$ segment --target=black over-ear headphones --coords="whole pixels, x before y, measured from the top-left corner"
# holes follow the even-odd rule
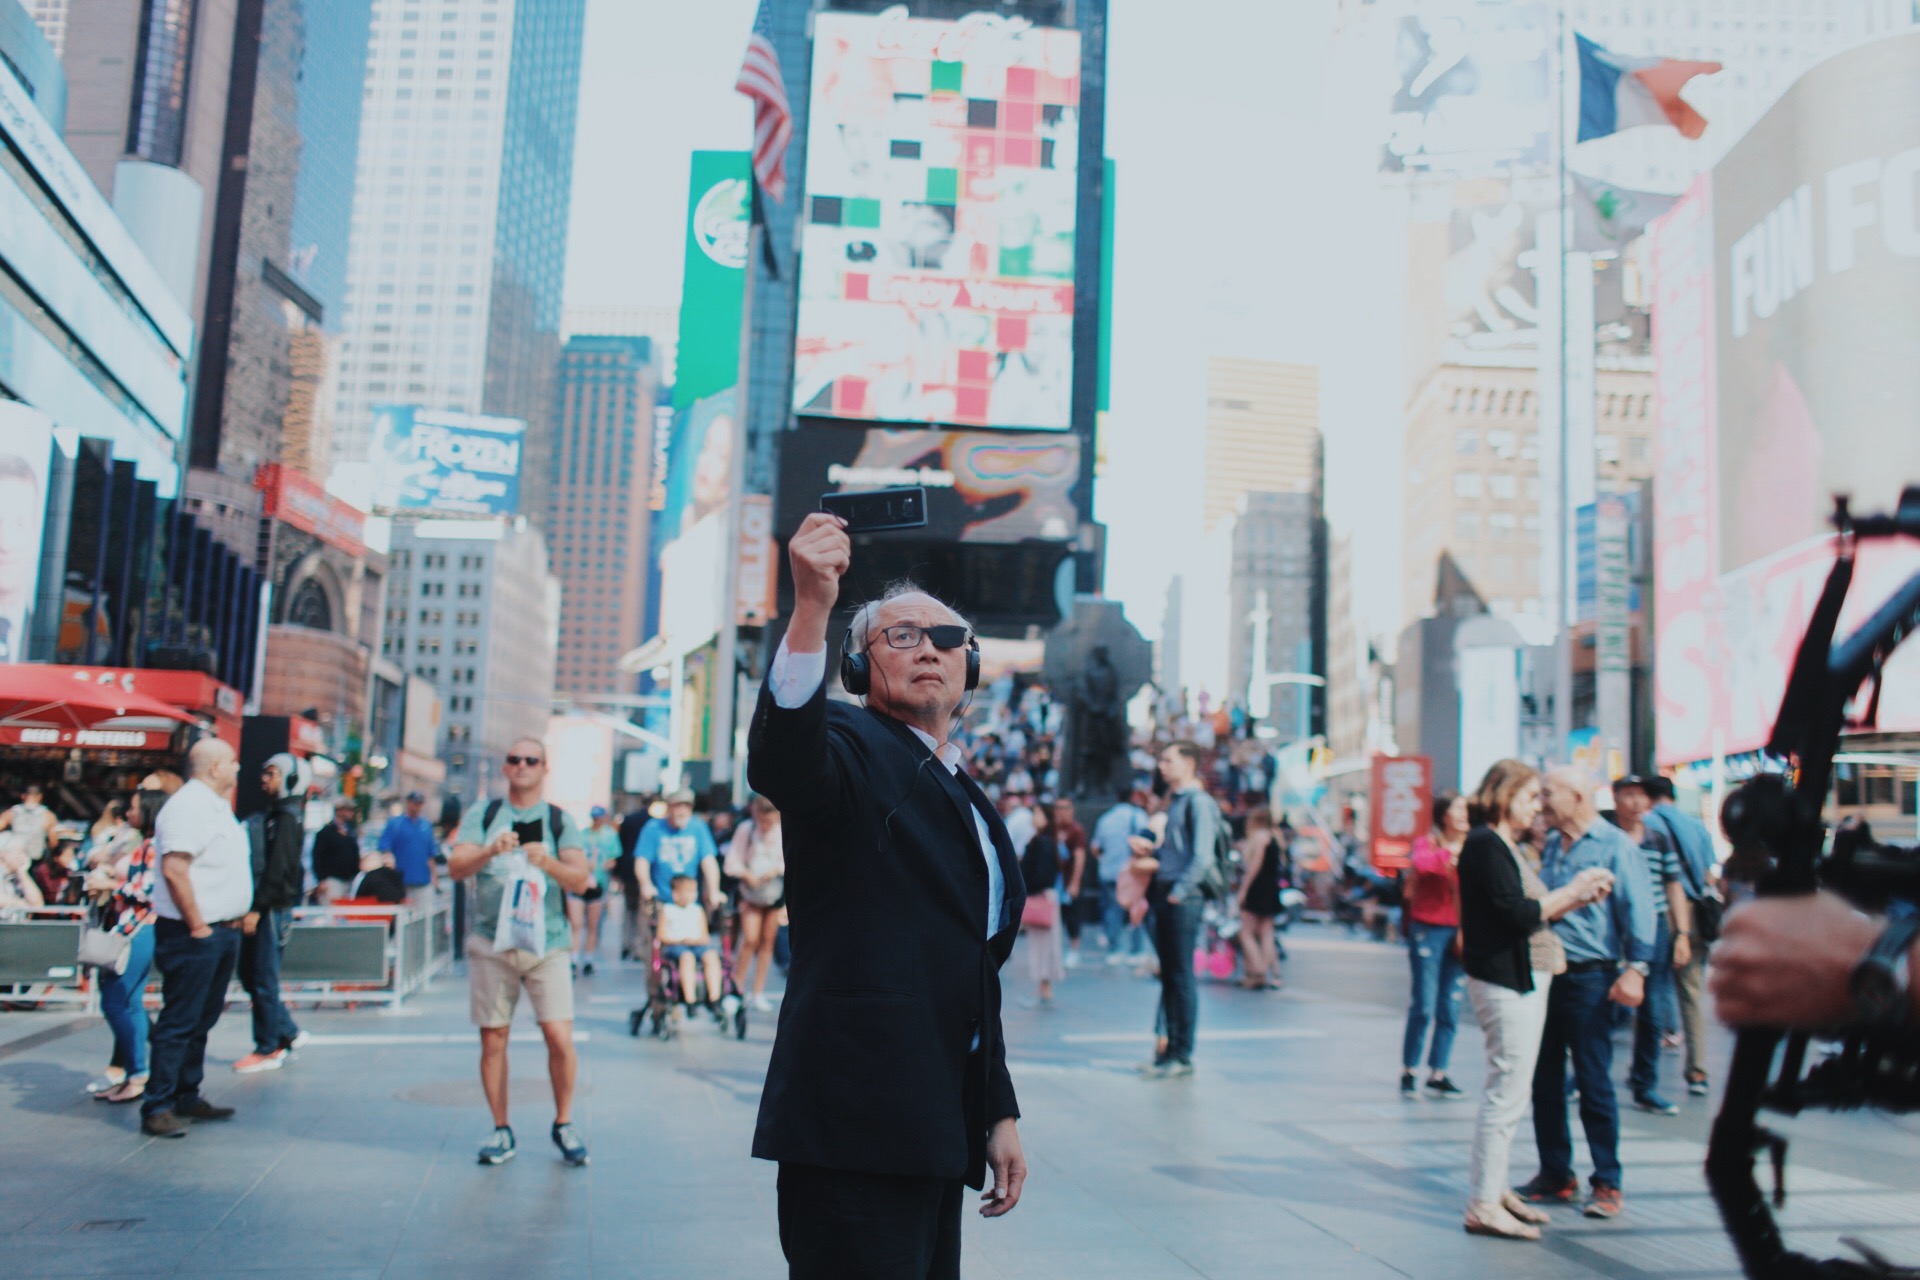
[[[840,677],[843,687],[851,696],[864,697],[870,693],[872,678],[871,662],[864,651],[857,652],[853,649],[852,628],[850,623],[843,637],[843,651],[840,667]],[[965,651],[965,691],[972,692],[978,687],[981,667],[981,656],[977,638],[969,633]]]

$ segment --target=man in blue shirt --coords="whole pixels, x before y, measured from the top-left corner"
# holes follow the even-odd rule
[[[702,882],[708,908],[717,908],[721,901],[720,878],[717,849],[708,825],[694,817],[694,793],[682,789],[666,797],[666,818],[653,820],[643,829],[635,853],[635,868],[643,899],[672,901],[671,880],[682,875],[698,878]]]
[[[1600,817],[1593,798],[1595,783],[1582,769],[1562,768],[1547,774],[1541,795],[1550,827],[1539,872],[1548,892],[1567,886],[1582,870],[1599,867],[1613,876],[1610,896],[1562,916],[1552,926],[1565,951],[1566,969],[1549,987],[1547,1018],[1533,1083],[1534,1125],[1541,1167],[1534,1179],[1517,1191],[1524,1200],[1537,1203],[1572,1203],[1578,1195],[1566,1098],[1566,1068],[1570,1054],[1580,1094],[1580,1116],[1594,1165],[1591,1192],[1582,1209],[1589,1218],[1617,1218],[1623,1206],[1622,1173],[1618,1152],[1619,1116],[1612,1075],[1611,1002],[1636,1008],[1645,997],[1645,980],[1655,953],[1656,923],[1645,857],[1623,832]]]
[[[424,814],[426,798],[420,791],[412,791],[405,796],[404,813],[389,818],[379,838],[378,849],[393,856],[394,862],[411,896],[433,884],[433,861],[438,849],[433,827]]]
[[[1690,923],[1696,922],[1700,902],[1709,896],[1718,857],[1706,825],[1677,808],[1672,780],[1657,775],[1646,778],[1649,797],[1656,803],[1646,819],[1648,826],[1661,828],[1677,846],[1682,856],[1683,886],[1690,905]],[[1676,930],[1676,952],[1673,965],[1676,1000],[1686,1045],[1685,1074],[1689,1095],[1704,1097],[1710,1093],[1705,1055],[1705,1023],[1702,1013],[1702,992],[1707,946],[1695,929]],[[1681,958],[1681,942],[1685,943],[1686,959]]]
[[[1107,963],[1120,966],[1144,958],[1146,945],[1144,927],[1128,927],[1126,911],[1118,904],[1117,883],[1132,856],[1131,837],[1150,837],[1151,831],[1145,806],[1150,795],[1149,789],[1137,780],[1120,796],[1120,801],[1098,819],[1091,840],[1096,855],[1102,920],[1108,947]]]

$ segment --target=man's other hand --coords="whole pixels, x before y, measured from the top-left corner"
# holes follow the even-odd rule
[[[1609,1000],[1624,1007],[1637,1008],[1643,1003],[1645,996],[1645,977],[1635,969],[1625,969],[1619,975],[1609,992]]]
[[[838,597],[840,580],[850,566],[851,542],[841,519],[826,512],[815,512],[807,517],[790,541],[789,552],[795,586],[796,606],[810,606],[824,614],[830,613]]]
[[[1837,1027],[1852,1021],[1856,1013],[1849,986],[1853,968],[1875,942],[1881,926],[1833,894],[1822,892],[1814,895],[1758,899],[1729,912],[1720,939],[1713,951],[1709,985],[1718,1018],[1732,1026],[1813,1029]]]
[[[1028,1168],[1018,1134],[1016,1120],[1010,1117],[997,1122],[990,1133],[986,1148],[987,1160],[993,1176],[992,1186],[982,1194],[981,1216],[987,1218],[1001,1216],[1012,1210],[1020,1199]]]

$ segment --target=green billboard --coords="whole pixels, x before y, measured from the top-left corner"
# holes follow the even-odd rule
[[[681,413],[701,399],[734,386],[738,381],[750,214],[749,153],[742,151],[695,151],[692,158],[673,409]]]

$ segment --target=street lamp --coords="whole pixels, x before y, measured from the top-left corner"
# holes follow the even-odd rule
[[[1248,684],[1247,707],[1249,717],[1257,722],[1264,723],[1272,713],[1272,688],[1280,684],[1294,684],[1318,688],[1326,685],[1324,677],[1308,672],[1271,673],[1266,668],[1269,639],[1269,626],[1272,616],[1265,588],[1256,591],[1255,606],[1248,616],[1253,628],[1252,649],[1252,667]],[[1301,731],[1303,737],[1310,725],[1303,725]]]

